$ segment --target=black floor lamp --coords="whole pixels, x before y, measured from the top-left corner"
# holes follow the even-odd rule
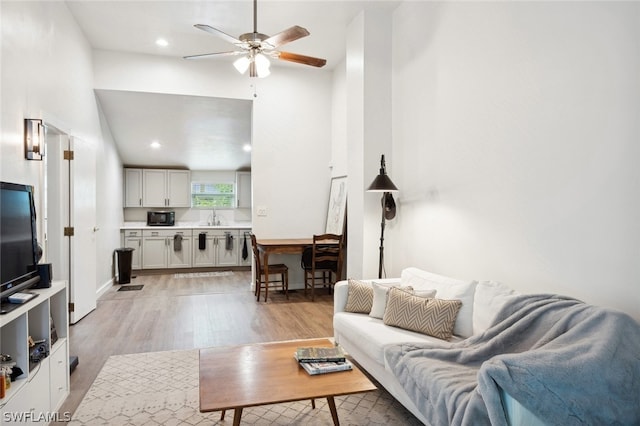
[[[366,192],[382,192],[381,205],[382,210],[381,223],[381,230],[379,252],[379,265],[378,278],[382,278],[384,259],[384,238],[385,222],[394,218],[396,211],[395,204],[391,192],[397,192],[398,189],[387,175],[384,155],[381,155],[381,162],[380,171],[379,173],[368,188]]]

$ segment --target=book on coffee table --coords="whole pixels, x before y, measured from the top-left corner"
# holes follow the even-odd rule
[[[345,362],[346,360],[345,354],[341,347],[336,346],[334,347],[298,347],[295,356],[300,363],[317,362]]]
[[[310,375],[314,375],[330,373],[343,371],[352,370],[353,366],[347,359],[343,362],[300,362],[299,365]]]

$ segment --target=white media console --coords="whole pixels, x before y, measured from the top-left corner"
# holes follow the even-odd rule
[[[0,353],[10,355],[23,372],[6,391],[5,397],[0,400],[0,423],[23,424],[46,424],[55,419],[55,414],[69,394],[69,352],[68,287],[66,281],[54,281],[50,288],[28,290],[38,294],[38,296],[6,314],[0,315]],[[48,356],[38,362],[30,362],[29,349],[29,336],[35,341],[46,340],[45,344],[48,350]],[[58,339],[51,345],[52,322]]]

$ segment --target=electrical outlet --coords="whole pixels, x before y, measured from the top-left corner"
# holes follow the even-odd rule
[[[267,207],[262,206],[258,206],[260,207],[257,207],[257,215],[260,216],[266,217],[267,215]]]

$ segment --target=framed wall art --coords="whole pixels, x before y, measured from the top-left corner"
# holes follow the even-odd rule
[[[325,233],[329,233],[341,235],[344,233],[346,220],[347,181],[347,176],[340,176],[331,179],[331,183],[329,201],[326,225]]]

